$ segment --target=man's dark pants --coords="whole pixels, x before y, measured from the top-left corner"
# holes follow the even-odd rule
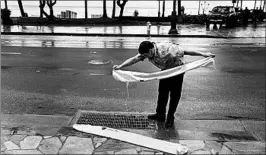
[[[176,111],[177,107],[178,104],[181,96],[182,86],[184,74],[181,74],[179,75],[165,79],[160,80],[159,82],[158,97],[156,113],[160,116],[164,117],[166,112],[166,108],[168,101],[170,95],[169,107],[167,117],[168,120],[174,119],[174,115]]]

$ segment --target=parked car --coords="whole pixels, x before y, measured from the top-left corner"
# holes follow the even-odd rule
[[[240,23],[241,17],[241,13],[242,11],[238,8],[231,6],[215,6],[206,17],[206,26],[209,26],[211,24],[219,24],[220,26],[225,25],[228,27],[231,27],[236,26]]]

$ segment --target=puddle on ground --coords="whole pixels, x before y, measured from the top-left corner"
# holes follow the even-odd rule
[[[112,61],[108,60],[91,60],[87,63],[89,64],[96,65],[104,65],[112,63]]]
[[[256,140],[253,136],[249,135],[241,135],[235,134],[219,133],[212,133],[212,136],[216,137],[221,141],[235,140],[239,140],[252,141],[256,141]]]
[[[1,69],[8,69],[12,68],[12,66],[1,66]]]

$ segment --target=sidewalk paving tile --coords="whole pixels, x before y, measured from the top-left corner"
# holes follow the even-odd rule
[[[218,141],[225,141],[223,142],[230,141],[256,141],[256,139],[251,133],[244,131],[214,131],[213,133],[212,131],[212,136],[213,136],[218,138]]]
[[[81,132],[76,130],[71,127],[61,127],[57,133],[56,135],[59,136],[73,136],[86,138],[90,138],[91,136],[92,135],[87,133]]]
[[[62,146],[62,142],[60,141],[58,137],[53,137],[51,138],[45,139],[41,141],[39,148],[40,151],[45,154],[58,154],[59,150]]]
[[[65,136],[60,136],[61,143],[62,142],[64,142],[65,141],[67,137]]]
[[[266,143],[265,142],[266,136],[265,130],[264,132],[256,132],[252,134],[256,137],[256,138],[262,142]]]
[[[188,150],[190,153],[196,151],[194,150],[199,150],[204,148],[205,144],[204,141],[200,140],[180,140],[179,143],[187,146],[189,150]]]
[[[240,121],[242,122],[246,130],[251,131],[261,132],[265,132],[265,127],[266,129],[265,125],[265,121],[261,121],[245,120]]]
[[[114,151],[119,151],[125,149],[130,149],[135,147],[137,146],[127,143],[117,140],[112,139],[108,139],[108,140],[95,150],[95,152],[99,152]]]
[[[41,125],[58,126],[67,126],[72,118],[73,117],[65,116],[47,115],[39,115],[23,114],[25,115],[17,114],[2,114],[1,117],[1,125],[4,124],[9,124],[34,125]]]
[[[6,148],[6,150],[11,150],[20,149],[20,147],[14,143],[10,141],[6,141],[8,142],[4,142],[4,144]]]
[[[110,154],[114,154],[114,151],[107,151],[103,152],[94,152],[93,155],[99,154],[100,155]]]
[[[36,149],[39,145],[42,139],[42,137],[40,136],[30,136],[26,137],[23,141],[20,142],[21,149]]]
[[[115,152],[115,154],[123,154],[121,155],[130,154],[138,154],[136,150],[137,149],[131,148],[129,149],[125,149]]]
[[[201,150],[195,151],[190,154],[195,154],[206,155],[210,155],[208,154],[212,155],[212,152],[208,151]]]
[[[94,146],[93,146],[91,138],[81,138],[73,136],[69,136],[64,144],[62,148],[59,152],[59,154],[91,154],[94,150]]]
[[[21,141],[28,135],[12,135],[9,140],[13,142],[18,145],[20,144],[20,140]]]
[[[218,137],[212,136],[212,133],[207,131],[208,132],[203,131],[187,130],[178,130],[177,133],[178,131],[178,136],[180,140],[218,140]]]
[[[219,130],[228,131],[245,131],[245,129],[240,121],[236,120],[176,120],[175,123],[176,128],[179,130],[188,130],[205,131],[215,131]]]
[[[254,154],[259,153],[265,153],[265,143],[260,142],[256,141],[252,142],[227,142],[223,144],[232,150],[237,153],[245,153],[243,152],[249,153],[249,152]]]
[[[206,150],[210,150],[213,154],[216,154],[221,151],[222,147],[222,144],[216,141],[204,141],[205,143],[205,147],[202,149]]]
[[[3,142],[1,142],[1,152],[5,151],[7,149]]]
[[[36,150],[11,150],[3,152],[6,154],[27,154],[25,155],[34,154],[42,154],[40,151]]]
[[[236,154],[234,153],[226,146],[224,144],[221,150],[218,154],[221,155],[225,154],[226,155],[232,155]]]
[[[33,129],[37,134],[45,136],[53,136],[57,134],[57,133],[60,129],[60,127],[43,126],[36,126],[38,127],[33,127]]]
[[[92,138],[95,148],[97,148],[103,144],[107,139],[108,138],[104,138],[94,137]]]

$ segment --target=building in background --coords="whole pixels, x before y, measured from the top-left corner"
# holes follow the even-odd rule
[[[69,10],[65,10],[67,11],[62,11],[60,12],[62,13],[57,15],[58,18],[69,19],[77,18],[77,13]]]

